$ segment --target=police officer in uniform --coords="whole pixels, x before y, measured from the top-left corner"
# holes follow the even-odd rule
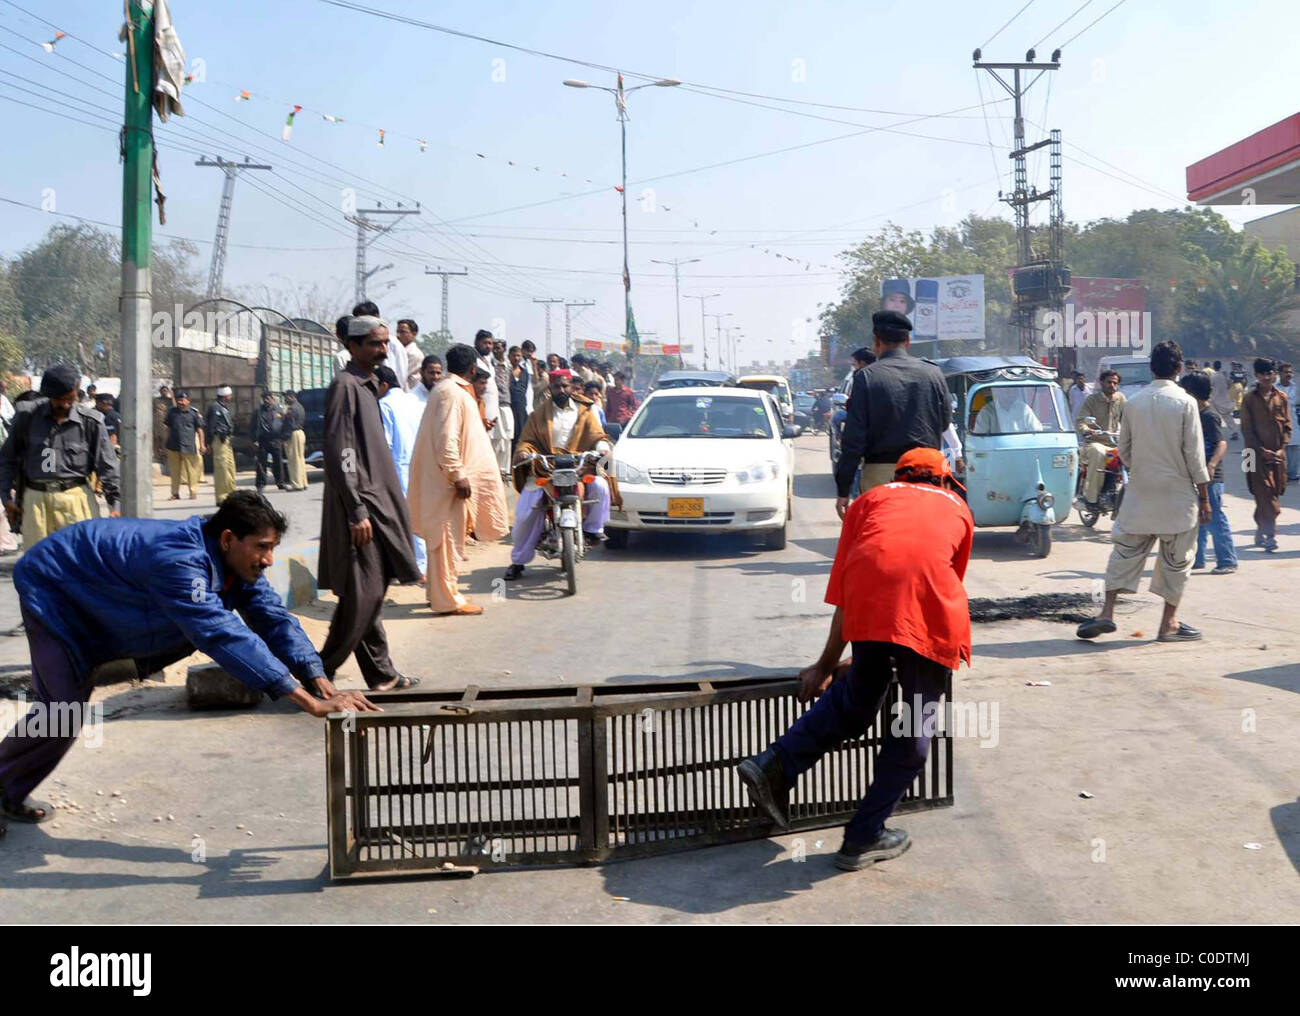
[[[305,458],[305,410],[293,391],[284,392],[286,403],[282,427],[284,442],[284,466],[289,489],[295,491],[306,490],[308,485]]]
[[[119,463],[103,417],[95,409],[86,409],[77,403],[78,372],[68,364],[55,364],[44,373],[39,390],[42,397],[20,405],[0,452],[0,499],[11,527],[21,530],[25,552],[50,534],[77,522],[100,517],[99,507],[90,485],[91,474],[98,474],[111,517],[119,517]],[[13,633],[22,634],[21,626]]]
[[[208,408],[205,420],[205,427],[212,453],[216,502],[219,506],[236,487],[236,465],[232,442],[234,427],[230,406],[233,393],[229,386],[223,386],[217,389],[217,398]]]
[[[268,391],[263,391],[263,404],[254,414],[251,425],[251,434],[257,455],[256,476],[256,489],[262,492],[266,483],[266,473],[270,472],[279,489],[285,489],[282,447],[282,414],[276,407],[274,395]],[[271,470],[266,469],[268,456],[271,461]]]

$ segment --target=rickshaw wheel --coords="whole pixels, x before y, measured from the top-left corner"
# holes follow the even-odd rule
[[[1035,557],[1044,558],[1049,555],[1052,544],[1051,525],[1033,524],[1029,536],[1029,545]]]
[[[1094,527],[1099,518],[1099,511],[1080,508],[1079,513],[1082,524],[1088,528]]]

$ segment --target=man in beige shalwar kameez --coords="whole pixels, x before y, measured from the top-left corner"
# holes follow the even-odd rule
[[[497,541],[509,532],[507,501],[497,458],[482,421],[471,385],[477,358],[474,348],[462,344],[451,347],[446,356],[448,377],[434,387],[429,396],[412,459],[408,499],[414,531],[427,542],[428,556],[427,591],[431,608],[437,614],[480,615],[484,608],[469,602],[458,590],[458,563],[463,560],[467,521],[471,521],[478,541]]]

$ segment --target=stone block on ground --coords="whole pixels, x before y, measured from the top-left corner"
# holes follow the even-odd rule
[[[192,710],[213,710],[251,708],[257,706],[262,698],[262,692],[251,688],[232,677],[215,663],[189,667],[186,682],[187,701]]]

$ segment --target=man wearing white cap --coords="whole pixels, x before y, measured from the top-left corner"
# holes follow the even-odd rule
[[[217,391],[217,398],[209,407],[206,414],[205,427],[212,453],[215,495],[218,506],[236,487],[236,466],[232,443],[233,429],[233,419],[229,408],[233,392],[229,386],[222,386]]]

